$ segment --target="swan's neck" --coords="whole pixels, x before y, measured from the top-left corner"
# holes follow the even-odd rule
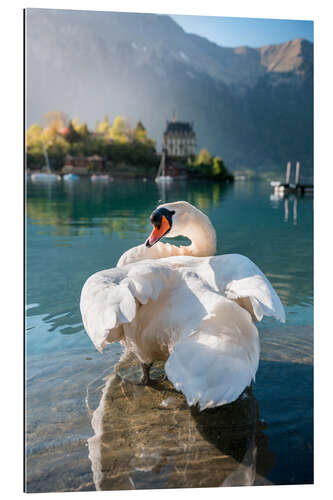
[[[214,228],[207,216],[206,216],[200,212],[200,218],[197,217],[186,225],[180,233],[191,240],[191,245],[179,247],[179,255],[188,255],[202,257],[214,255],[216,251],[216,233]]]
[[[187,256],[204,257],[214,255],[216,251],[216,235],[215,230],[208,218],[202,212],[198,211],[194,216],[190,216],[186,219],[186,223],[182,223],[180,227],[174,228],[173,235],[170,232],[170,236],[183,235],[191,240],[191,245],[187,246],[178,246],[167,243],[157,242],[153,247],[147,247],[143,244],[133,248],[124,253],[119,260],[117,266],[118,267],[146,259],[157,259],[174,256]]]

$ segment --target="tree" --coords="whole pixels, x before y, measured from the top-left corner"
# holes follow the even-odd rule
[[[209,153],[207,149],[203,148],[199,153],[196,160],[196,165],[211,165],[212,161],[212,157],[210,153]]]
[[[47,149],[50,162],[52,168],[56,170],[60,170],[64,164],[64,159],[70,148],[69,144],[63,136],[58,135],[48,147]]]
[[[74,117],[73,120],[72,119],[70,123],[71,123],[75,131],[83,137],[89,135],[89,131],[86,122],[81,123],[78,117]]]
[[[110,138],[115,141],[119,142],[124,143],[128,142],[127,128],[125,118],[121,116],[117,116],[114,120],[110,130]]]
[[[70,121],[68,125],[68,130],[65,136],[66,140],[71,144],[72,144],[79,141],[81,137],[80,133],[78,132],[77,127],[74,126],[73,121]]]
[[[44,162],[44,158],[43,143],[42,136],[43,130],[41,126],[37,124],[33,124],[28,128],[26,135],[26,156],[27,166],[30,168],[37,168],[41,166]]]
[[[217,176],[221,175],[222,172],[225,167],[224,166],[222,159],[218,156],[217,156],[213,158],[213,163],[212,170],[213,176]]]
[[[42,127],[38,124],[32,124],[27,131],[26,136],[26,144],[27,148],[37,144],[37,143],[42,141],[42,135],[43,131]]]
[[[217,156],[213,158],[212,172],[212,176],[218,180],[223,181],[228,181],[232,182],[234,179],[233,175],[228,171],[221,157]]]
[[[101,134],[108,135],[109,135],[111,127],[111,126],[108,120],[108,117],[105,115],[103,120],[101,122],[97,122],[96,128],[96,132]]]
[[[139,120],[136,126],[135,131],[135,138],[137,141],[145,143],[147,139],[147,132],[141,121]]]
[[[47,127],[43,129],[42,138],[42,140],[46,146],[50,145],[55,142],[56,138],[59,134],[60,133],[57,129],[56,127],[52,126],[51,127]]]
[[[69,120],[68,116],[66,113],[59,111],[50,111],[44,115],[44,129],[47,128],[55,131],[59,133],[64,129],[65,129]]]

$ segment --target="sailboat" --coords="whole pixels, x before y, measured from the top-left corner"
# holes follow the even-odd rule
[[[52,173],[50,166],[47,150],[44,143],[43,142],[43,147],[45,159],[46,163],[45,172],[41,173],[35,173],[31,174],[30,179],[34,182],[51,182],[61,180],[61,176],[57,174]]]
[[[170,182],[174,179],[171,176],[165,175],[165,162],[166,156],[165,149],[163,149],[162,154],[161,160],[157,174],[155,178],[155,182],[159,183],[162,182]]]
[[[72,182],[74,181],[79,180],[79,176],[75,174],[71,173],[70,173],[63,175],[63,180],[65,181]]]

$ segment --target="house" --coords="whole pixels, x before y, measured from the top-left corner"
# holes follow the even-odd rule
[[[80,175],[87,175],[91,172],[98,172],[103,170],[104,165],[104,161],[100,156],[95,154],[89,157],[67,155],[65,159],[65,163],[63,169],[63,173],[74,173]]]
[[[180,157],[185,158],[191,155],[194,155],[196,150],[196,137],[195,133],[193,129],[193,123],[176,121],[175,114],[173,120],[174,121],[167,121],[166,125],[166,129],[163,135],[163,148],[168,156]]]

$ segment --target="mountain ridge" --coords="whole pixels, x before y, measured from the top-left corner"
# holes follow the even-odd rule
[[[207,147],[212,153],[221,155],[230,166],[259,166],[279,168],[289,159],[300,159],[311,172],[313,145],[312,134],[313,108],[313,44],[305,39],[295,39],[282,44],[259,47],[222,47],[198,35],[187,33],[167,15],[27,9],[27,114],[28,124],[42,119],[43,114],[52,109],[60,109],[87,122],[91,128],[106,114],[112,119],[119,113],[134,121],[141,119],[157,142],[159,149],[166,122],[175,110],[179,119],[194,122],[199,147]]]

